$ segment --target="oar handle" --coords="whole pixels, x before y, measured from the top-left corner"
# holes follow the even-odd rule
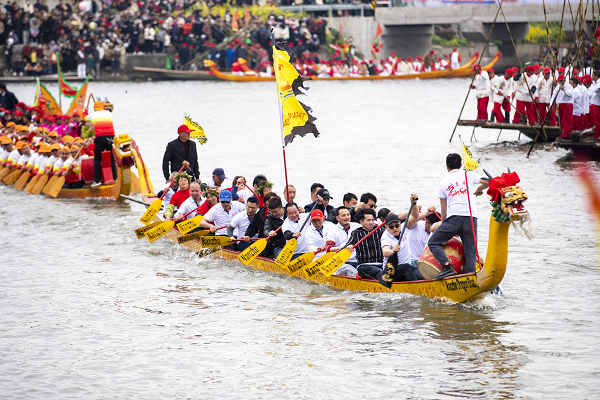
[[[175,182],[175,179],[163,190],[163,194],[160,198],[160,200],[163,200],[164,197],[168,191],[172,186]],[[181,173],[181,172],[185,167],[183,164],[181,168],[178,173],[178,174]]]
[[[309,220],[310,220],[311,216],[310,214],[315,210],[318,204],[318,200],[316,200],[315,203],[308,216],[308,218],[306,218],[299,231],[300,233],[303,230]]]
[[[363,238],[356,243],[353,247],[354,250],[360,243],[361,243],[374,233],[380,228],[385,225],[385,222],[383,222],[383,223],[377,226],[368,234]],[[342,249],[338,250],[339,251]]]
[[[201,207],[201,205],[196,208],[192,210],[184,215],[183,214],[183,218],[187,217],[187,216],[196,211]]]
[[[243,241],[243,239],[232,239],[231,238],[232,242]],[[253,241],[260,240],[260,238],[250,238],[250,241]]]
[[[245,183],[247,182],[243,182],[244,186],[250,190],[254,195],[257,199],[259,196]]]
[[[412,210],[416,203],[416,199],[415,199],[411,201],[411,205],[410,205],[408,214],[405,222],[403,228],[399,237],[399,245],[401,244],[403,236],[405,232]]]
[[[283,225],[283,223],[280,227],[275,230],[275,234],[276,233],[282,229]],[[265,240],[268,240],[272,238],[273,237],[275,236],[270,236]]]

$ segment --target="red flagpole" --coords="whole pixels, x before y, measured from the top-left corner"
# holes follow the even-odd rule
[[[283,155],[284,167],[286,186],[286,190],[285,188],[286,196],[286,201],[289,202],[289,189],[287,171],[286,161],[285,144],[283,147]]]
[[[282,142],[284,168],[284,170],[286,185],[285,191],[286,193],[286,199],[288,203],[289,201],[289,190],[287,171],[286,157],[285,150],[285,144],[284,131],[283,124],[282,107],[281,100],[279,96],[279,88],[278,90],[278,104],[280,117]]]

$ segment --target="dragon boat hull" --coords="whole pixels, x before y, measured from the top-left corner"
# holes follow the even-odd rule
[[[453,70],[450,69],[402,75],[354,77],[321,77],[313,76],[310,80],[319,81],[360,81],[383,80],[399,80],[422,79],[432,79],[449,78],[469,76],[473,74],[472,67],[478,56],[477,52],[467,64]],[[252,82],[275,81],[275,77],[263,77],[252,74],[248,74],[249,70],[245,75],[237,75],[229,73],[225,73],[217,69],[213,61],[205,61],[205,66],[209,67],[211,73],[221,80],[240,82]],[[493,62],[484,68],[491,68],[497,61],[500,57],[498,53]]]
[[[472,300],[484,298],[500,283],[503,278],[506,266],[497,265],[492,263],[493,267],[486,267],[475,273],[462,274],[439,280],[427,280],[408,282],[394,282],[390,289],[385,288],[376,280],[358,279],[350,277],[333,275],[328,277],[322,274],[317,274],[311,279],[302,271],[293,277],[342,290],[363,291],[377,293],[407,293],[461,303]],[[238,258],[239,252],[227,249],[218,250],[203,248],[199,240],[191,240],[181,245],[202,255],[238,262],[243,265]],[[247,267],[275,273],[288,275],[288,271],[277,266],[272,258],[256,257]],[[162,237],[177,243],[182,234],[174,227],[172,230],[167,233]],[[508,237],[509,222],[499,224],[492,219],[491,223],[496,225]],[[157,198],[151,197],[144,197],[145,202],[150,203]],[[163,221],[158,215],[153,221]],[[502,258],[502,254],[498,255]]]
[[[79,198],[103,198],[112,199],[116,201],[122,201],[121,195],[129,195],[141,192],[141,182],[131,169],[134,164],[127,160],[135,159],[135,164],[140,168],[146,168],[141,157],[136,143],[127,135],[120,135],[115,138],[115,147],[113,151],[117,168],[117,178],[114,183],[99,186],[93,188],[87,185],[82,188],[76,189],[61,189],[56,197]],[[93,168],[93,157],[85,157],[81,162],[82,176],[87,183],[92,182],[94,173]]]

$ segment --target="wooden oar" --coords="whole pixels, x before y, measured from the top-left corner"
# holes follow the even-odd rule
[[[58,179],[58,175],[54,175],[54,173],[49,179],[48,181],[42,190],[42,193],[48,195],[48,194],[50,190]]]
[[[156,240],[164,235],[169,231],[175,226],[175,221],[169,220],[170,221],[165,221],[153,228],[145,232],[145,234],[150,243],[154,242]],[[182,217],[185,217],[198,209],[194,209],[189,212]]]
[[[186,234],[200,226],[200,222],[203,220],[204,216],[198,215],[188,220],[180,221],[182,222],[177,223],[177,227],[179,231],[183,234]],[[192,211],[196,211],[199,207],[194,210]]]
[[[275,260],[276,265],[283,269],[287,268],[287,265],[291,259],[297,247],[297,239],[292,237],[286,244],[278,256]],[[300,234],[304,228],[311,217],[310,212],[299,230]],[[316,201],[311,210],[311,214],[316,207],[319,201]]]
[[[21,175],[14,185],[14,189],[18,190],[22,190],[25,185],[30,177],[31,175],[29,171],[25,171],[25,172],[21,174]]]
[[[203,236],[199,238],[202,246],[207,248],[222,247],[227,246],[235,242],[243,241],[243,239],[232,239],[228,237],[224,236]],[[255,238],[249,240],[260,240]]]
[[[244,250],[238,257],[245,265],[249,265],[266,247],[268,240],[276,236],[269,236],[268,238],[259,240]],[[275,231],[276,233],[281,229],[283,225],[282,225]]]
[[[189,241],[198,239],[198,240],[202,237],[207,235],[211,233],[210,230],[201,230],[203,231],[199,231],[184,235],[177,238],[178,243],[181,244],[185,243]]]
[[[27,185],[24,190],[25,193],[31,193],[31,192],[35,186],[39,178],[38,179],[39,174],[34,175]]]
[[[16,168],[6,176],[2,181],[4,183],[8,186],[10,186],[13,182],[19,178],[23,171],[23,169],[16,169]]]
[[[143,227],[135,229],[135,232],[138,239],[141,239],[145,237],[145,233],[149,230],[155,227],[164,222],[159,220],[152,223],[148,225],[143,226]]]
[[[0,180],[4,179],[9,173],[11,171],[11,167],[5,167],[1,170],[0,171]]]
[[[42,190],[45,186],[48,181],[49,177],[48,175],[44,174],[43,174],[41,178],[39,178],[37,182],[31,191],[32,194],[39,195]]]
[[[164,190],[163,195],[158,199],[152,202],[152,203],[147,209],[139,221],[146,225],[150,224],[160,209],[162,205],[162,201],[165,195],[175,182],[175,178]],[[178,173],[179,174],[183,170],[185,166],[182,166]]]
[[[390,289],[393,283],[393,278],[397,267],[399,263],[398,256],[398,252],[394,252],[388,259],[388,263],[384,266],[384,270],[382,274],[379,279],[379,283],[385,287]],[[407,227],[408,223],[412,210],[418,199],[412,199],[409,209],[403,228],[399,237],[399,245],[401,246],[403,236]],[[387,266],[390,264],[391,262],[391,266]]]
[[[247,182],[243,182],[244,186],[246,186],[246,188],[248,188],[254,195],[258,200],[259,196],[245,183]]]
[[[46,194],[54,198],[56,198],[65,183],[66,175],[68,175],[75,162],[79,156],[83,148],[83,147],[84,146],[80,147],[78,152],[71,163],[66,171],[65,176],[61,174],[53,184],[50,188],[49,190]]]
[[[320,271],[321,270],[325,276],[329,277],[351,257],[353,251],[349,251],[345,246],[343,249],[338,250],[332,258],[326,263],[320,267]],[[374,233],[379,229],[385,225],[385,222],[377,226],[368,234],[354,245],[351,250],[353,250],[361,243]]]

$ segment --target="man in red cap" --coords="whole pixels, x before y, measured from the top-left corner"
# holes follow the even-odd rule
[[[504,76],[496,76],[492,84],[493,97],[494,103],[492,113],[498,123],[503,123],[507,121],[510,123],[510,113],[511,109],[510,100],[510,96],[512,88],[512,84],[513,70],[510,68],[505,71]],[[504,111],[504,115],[502,114],[502,110]]]
[[[565,82],[565,76],[560,74],[557,80],[558,84],[555,88],[552,95],[551,104],[555,98],[558,105],[560,124],[562,132],[561,137],[568,140],[570,139],[570,134],[573,130],[571,121],[573,113],[574,92],[573,88],[570,84]]]
[[[530,65],[526,67],[526,74],[517,74],[516,76],[518,79],[515,93],[516,105],[516,112],[513,119],[513,124],[518,124],[526,115],[528,123],[532,125],[536,122],[536,112],[533,103],[533,99],[529,90],[533,87],[537,77],[533,75],[534,67]]]
[[[180,125],[178,129],[178,138],[168,143],[166,150],[163,157],[163,174],[168,183],[171,172],[178,172],[184,164],[185,166],[185,171],[192,176],[194,180],[199,180],[199,174],[198,157],[195,142],[190,140],[190,132],[194,131],[185,125]]]
[[[554,109],[549,110],[551,102],[550,101],[552,94],[553,78],[550,76],[552,71],[548,68],[544,68],[542,76],[538,80],[536,84],[536,91],[538,102],[538,110],[540,118],[540,124],[543,123],[548,112],[550,113],[545,123],[546,126],[556,126],[556,117]]]
[[[473,67],[476,74],[473,84],[472,88],[476,90],[477,104],[477,119],[487,121],[488,119],[488,114],[487,110],[489,101],[490,91],[490,82],[488,74],[486,71],[482,70],[480,65],[478,63]]]

